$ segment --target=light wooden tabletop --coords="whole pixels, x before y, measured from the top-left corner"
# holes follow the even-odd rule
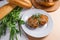
[[[51,16],[53,20],[53,24],[54,22],[53,27],[53,28],[51,32],[47,37],[43,38],[38,38],[40,39],[29,37],[31,36],[28,36],[29,40],[60,40],[60,8],[59,8],[54,12],[49,13]]]

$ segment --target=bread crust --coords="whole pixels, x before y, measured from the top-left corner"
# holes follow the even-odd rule
[[[32,6],[32,2],[31,4],[30,0],[9,0],[9,2],[17,5],[18,6],[25,8],[31,8]]]
[[[12,11],[16,6],[10,3],[9,3],[5,5],[1,7],[0,8],[0,20]]]

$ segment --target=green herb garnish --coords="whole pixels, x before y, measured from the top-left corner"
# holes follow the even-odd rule
[[[38,13],[31,16],[33,17],[31,18],[35,19],[40,18],[40,15],[43,15]]]
[[[16,39],[17,40],[18,40],[17,35],[17,33],[20,33],[21,36],[21,32],[20,28],[21,24],[25,23],[24,22],[23,19],[22,21],[20,17],[19,19],[19,15],[22,9],[23,8],[17,7],[11,11],[8,15],[1,20],[0,21],[0,38],[1,36],[6,34],[6,29],[9,28],[10,34],[10,39],[8,40],[14,40],[15,37]],[[17,28],[16,30],[16,24],[17,22],[19,26],[20,25],[18,30]]]

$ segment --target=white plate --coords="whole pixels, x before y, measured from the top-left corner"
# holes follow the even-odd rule
[[[24,32],[33,37],[39,38],[47,36],[51,31],[53,26],[53,22],[51,16],[46,12],[42,10],[38,9],[29,9],[31,10],[27,10],[20,13],[23,14],[22,19],[23,20],[26,22],[30,16],[33,16],[31,15],[39,13],[42,14],[47,15],[49,19],[48,18],[48,23],[47,24],[40,28],[40,27],[33,30],[28,28],[25,24],[21,25],[23,30],[26,31]]]

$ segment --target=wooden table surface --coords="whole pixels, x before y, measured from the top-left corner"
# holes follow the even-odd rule
[[[49,13],[51,16],[53,20],[53,28],[51,32],[47,37],[43,38],[38,38],[40,39],[29,37],[31,36],[28,36],[29,40],[60,40],[60,8],[58,8],[55,12],[51,12]]]

